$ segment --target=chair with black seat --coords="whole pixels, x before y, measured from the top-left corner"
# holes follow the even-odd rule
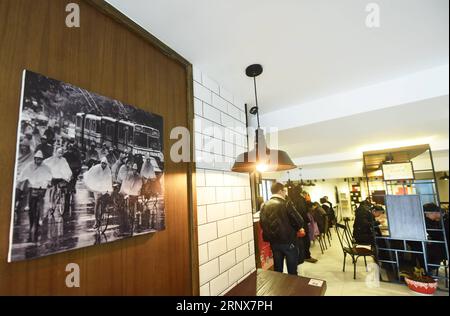
[[[331,247],[331,243],[330,236],[331,235],[330,230],[330,224],[328,220],[328,216],[326,216],[323,238],[326,246],[326,240],[328,240],[329,247]]]
[[[336,222],[335,229],[344,254],[343,268],[343,272],[345,272],[346,257],[349,255],[351,256],[354,267],[354,279],[356,279],[356,267],[357,261],[359,257],[363,257],[365,265],[367,272],[367,262],[366,257],[371,257],[375,260],[375,255],[373,251],[366,248],[358,247],[354,244],[350,233],[346,225],[341,224]]]
[[[352,236],[353,235],[350,223],[351,219],[348,217],[344,217],[343,220],[348,232],[349,232],[350,236]]]

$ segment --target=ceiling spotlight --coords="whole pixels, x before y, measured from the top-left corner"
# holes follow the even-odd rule
[[[447,172],[445,172],[444,175],[439,178],[440,180],[449,181],[449,176]]]

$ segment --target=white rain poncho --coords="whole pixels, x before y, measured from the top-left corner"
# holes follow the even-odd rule
[[[143,180],[141,176],[139,174],[135,175],[134,173],[128,173],[124,180],[123,181],[121,186],[120,193],[127,195],[135,196],[139,196],[143,184]]]
[[[118,172],[117,178],[117,182],[122,183],[127,176],[131,171],[129,167],[125,164],[123,164],[120,168]]]
[[[119,159],[113,164],[111,168],[112,172],[113,180],[116,181],[117,181],[118,174],[121,167],[124,163]]]
[[[43,162],[40,166],[36,165],[34,161],[27,164],[18,177],[18,181],[21,182],[28,180],[30,188],[40,189],[39,188],[43,189],[47,189],[47,186],[51,183],[52,177],[51,169],[46,166]]]
[[[112,180],[111,169],[107,166],[103,169],[101,164],[97,164],[92,167],[83,175],[84,183],[89,190],[94,192],[103,193],[109,192],[110,194],[113,190],[112,185]]]
[[[150,180],[156,179],[154,168],[150,159],[146,159],[143,164],[140,172],[141,176],[147,179],[152,179]]]
[[[62,179],[68,182],[70,181],[72,174],[72,172],[69,165],[64,157],[53,156],[51,157],[46,159],[43,163],[50,168],[52,175],[53,179]]]

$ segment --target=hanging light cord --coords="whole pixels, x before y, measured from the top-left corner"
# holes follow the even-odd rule
[[[257,90],[256,80],[256,76],[253,77],[254,81],[254,86],[255,96],[256,108],[257,112],[256,110],[257,121],[258,129],[260,128],[259,111],[258,103]]]

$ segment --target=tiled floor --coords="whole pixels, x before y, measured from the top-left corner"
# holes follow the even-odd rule
[[[353,266],[351,262],[351,258],[347,255],[346,271],[342,272],[343,254],[337,237],[334,234],[331,242],[332,246],[325,250],[322,256],[318,243],[312,245],[311,250],[313,257],[320,261],[314,264],[306,262],[298,267],[299,275],[303,276],[325,280],[327,283],[327,296],[404,296],[417,295],[409,290],[407,285],[383,282],[378,282],[374,272],[366,272],[363,258],[358,259],[356,280],[353,279]],[[437,291],[436,296],[440,295],[449,296],[448,291]],[[368,262],[369,268],[373,264],[373,260],[368,258]]]

